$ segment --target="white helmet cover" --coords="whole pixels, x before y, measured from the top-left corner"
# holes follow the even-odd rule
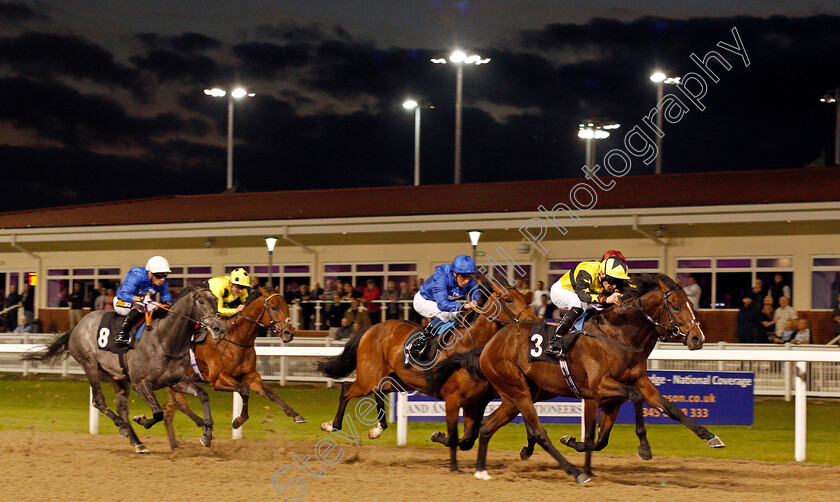
[[[171,272],[168,260],[161,256],[152,256],[148,261],[145,268],[145,270],[154,274],[163,273],[167,274]]]

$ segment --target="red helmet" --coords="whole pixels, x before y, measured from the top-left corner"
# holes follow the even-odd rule
[[[611,257],[617,257],[626,262],[626,258],[624,256],[620,251],[616,250],[608,250],[602,256],[600,261],[603,262],[607,259]]]

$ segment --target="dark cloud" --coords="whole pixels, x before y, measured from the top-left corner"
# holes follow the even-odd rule
[[[138,96],[145,94],[139,74],[134,70],[116,62],[112,54],[98,45],[80,37],[45,33],[27,32],[19,36],[10,38],[0,38],[0,54],[4,54],[0,65],[10,67],[24,74],[37,77],[46,76],[67,76],[79,79],[84,79],[99,84],[119,86],[131,91]]]
[[[23,3],[11,2],[0,2],[0,20],[10,23],[20,23],[28,21],[48,21],[49,17],[43,12]]]
[[[139,69],[151,72],[160,80],[181,80],[189,82],[205,84],[213,79],[218,71],[218,66],[212,58],[198,54],[184,54],[164,49],[152,49],[142,55],[131,56],[130,61]]]
[[[259,78],[272,78],[281,70],[291,67],[301,67],[307,64],[311,59],[311,46],[300,44],[278,45],[271,43],[250,42],[236,45],[232,49],[239,63],[238,70],[243,74]]]
[[[197,33],[185,33],[175,36],[164,36],[154,33],[142,33],[134,36],[147,47],[154,49],[162,49],[173,52],[190,53],[201,52],[218,49],[222,48],[222,44],[216,39]]]

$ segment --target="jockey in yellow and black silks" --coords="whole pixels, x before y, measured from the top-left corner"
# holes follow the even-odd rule
[[[232,271],[229,276],[221,276],[212,278],[208,282],[208,286],[215,296],[219,299],[218,312],[224,317],[231,317],[244,309],[251,283],[249,273],[240,267]]]
[[[629,282],[628,267],[624,259],[617,256],[610,256],[601,262],[593,261],[585,261],[578,264],[565,274],[550,288],[550,296],[552,301],[558,308],[567,310],[548,345],[546,352],[558,357],[562,356],[560,341],[562,336],[568,332],[583,312],[587,310],[601,309],[610,304],[621,304],[621,289]]]

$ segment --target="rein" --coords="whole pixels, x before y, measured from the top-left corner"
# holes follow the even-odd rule
[[[658,335],[659,341],[665,341],[673,339],[680,340],[687,339],[689,333],[695,326],[700,325],[692,313],[692,319],[678,324],[668,303],[668,298],[674,294],[680,292],[680,290],[669,290],[663,294],[663,300],[659,307],[657,317],[661,318],[663,307],[668,315],[671,326],[667,326],[654,319],[643,310],[641,306],[637,307],[628,306],[625,308],[641,312],[648,322],[665,332],[665,335]],[[688,332],[683,332],[681,328],[687,324],[689,325]]]
[[[241,312],[237,316],[237,317],[231,325],[231,330],[236,323],[236,320],[240,317],[256,325],[261,328],[266,329],[278,335],[283,334],[283,329],[291,323],[291,319],[287,317],[284,321],[280,322],[273,320],[267,325],[258,320],[264,315],[268,308],[268,301],[272,298],[281,294],[277,293],[273,293],[264,299],[264,302],[262,310],[256,319],[250,317]],[[227,337],[230,330],[228,328],[228,332],[220,339],[216,342],[215,346],[217,346],[223,341],[236,346],[244,348],[249,348],[253,345],[246,345],[235,342]]]

